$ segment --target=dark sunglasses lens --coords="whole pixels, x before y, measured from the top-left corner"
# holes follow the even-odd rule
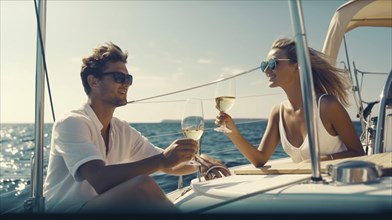
[[[271,70],[275,70],[276,66],[276,64],[277,64],[275,59],[271,59],[267,61],[262,61],[261,64],[261,68],[264,73],[267,69],[267,67]]]
[[[267,67],[267,62],[266,61],[262,61],[261,64],[261,69],[264,73]]]
[[[269,67],[271,70],[275,70],[276,66],[276,60],[274,59],[270,59],[269,62]]]
[[[128,75],[127,77],[127,81],[129,85],[132,85],[133,79],[132,75]]]
[[[116,83],[125,83],[125,82],[130,85],[132,84],[133,79],[131,75],[127,75],[120,73],[114,73],[113,76]]]
[[[130,85],[132,85],[133,81],[133,79],[132,75],[127,75],[126,78],[127,83]]]

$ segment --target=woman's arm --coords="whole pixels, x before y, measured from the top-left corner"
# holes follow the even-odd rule
[[[260,153],[259,162],[262,167],[269,159],[274,152],[278,145],[280,141],[279,124],[279,110],[280,106],[278,105],[273,107],[270,114],[265,132],[261,141],[259,145],[258,149]]]
[[[231,117],[227,114],[223,114],[217,117],[217,122],[218,126],[224,119],[228,128],[232,130],[232,133],[226,133],[226,134],[234,144],[247,159],[256,167],[260,167],[264,165],[268,160],[275,150],[279,142],[279,132],[278,128],[279,116],[279,106],[273,108],[269,117],[267,127],[258,148],[256,148],[243,137],[235,125]]]

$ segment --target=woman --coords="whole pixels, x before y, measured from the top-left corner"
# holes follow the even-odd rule
[[[301,90],[299,70],[298,66],[295,41],[290,39],[283,38],[276,40],[267,56],[267,61],[263,61],[261,64],[262,71],[265,72],[269,80],[269,88],[281,87],[287,95],[287,99],[280,104],[272,108],[265,133],[257,149],[242,136],[229,115],[224,113],[217,116],[215,124],[219,126],[225,121],[226,125],[233,133],[225,133],[248,160],[256,167],[261,167],[267,162],[277,147],[280,142],[284,150],[292,159],[294,163],[310,161],[310,156]],[[320,160],[330,160],[342,158],[360,156],[365,154],[360,141],[353,126],[352,122],[344,106],[348,106],[348,91],[346,90],[348,83],[343,71],[329,64],[327,60],[323,58],[323,54],[310,48],[309,51],[312,69],[314,85],[317,103],[318,137],[319,143]]]

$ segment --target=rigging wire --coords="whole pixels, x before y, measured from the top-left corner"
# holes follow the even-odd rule
[[[182,100],[177,100],[153,102],[143,102],[144,101],[157,98],[166,96],[179,93],[196,89],[214,84],[223,81],[236,77],[249,73],[250,73],[260,68],[261,67],[256,67],[246,71],[242,72],[229,77],[219,79],[211,82],[196,86],[171,92],[153,96],[140,99],[127,102],[127,104],[142,102],[144,103],[154,103],[171,102],[175,102],[184,101]],[[40,47],[43,57],[43,63],[45,71],[45,75],[47,80],[47,84],[52,113],[53,121],[55,121],[55,117],[54,108],[51,92],[48,74],[47,68],[46,61],[45,51],[43,47],[43,42],[41,30],[41,27],[39,23],[39,18],[36,0],[34,0],[36,16],[37,20],[37,25],[39,32],[39,38],[41,45],[41,49]],[[261,96],[263,95],[258,95]]]
[[[143,101],[131,103],[134,104],[146,104],[163,103],[181,102],[186,101],[182,99],[178,99],[176,100],[171,100],[153,101]],[[271,93],[271,94],[253,95],[243,96],[239,96],[235,98],[237,99],[246,98],[261,97],[265,96],[280,95],[284,93]],[[203,101],[208,100],[215,100],[215,98],[204,98]]]
[[[55,120],[54,106],[53,104],[51,92],[49,80],[48,73],[47,69],[45,52],[43,44],[42,33],[41,26],[39,21],[39,17],[38,8],[36,0],[34,0],[35,10],[36,17],[37,23],[38,32],[41,48],[40,47],[41,51],[43,60],[44,69],[45,71],[46,81],[48,89],[48,93],[50,101],[52,116],[54,122]]]
[[[243,75],[254,71],[261,68],[260,67],[259,65],[258,67],[256,67],[247,71],[242,72],[231,76],[230,77],[222,78],[219,79],[211,82],[196,86],[188,88],[175,91],[163,94],[140,99],[127,102],[127,104],[144,101],[170,95],[179,93],[195,89],[211,85],[222,81],[226,80]]]
[[[367,72],[361,71],[357,69],[355,70],[361,74],[361,80],[360,89],[359,87],[360,91],[362,91],[363,85],[364,76],[367,74],[378,75],[388,75],[388,73],[382,72]]]
[[[167,136],[183,134],[183,132],[174,132],[172,133],[165,133],[163,134],[150,136],[146,137],[147,139],[154,138],[162,137]],[[255,120],[243,122],[240,122],[236,123],[236,125],[247,124],[261,122],[265,121],[265,119],[257,119]],[[205,128],[204,131],[212,130],[215,128]]]

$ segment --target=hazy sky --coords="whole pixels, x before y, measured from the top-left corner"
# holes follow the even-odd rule
[[[287,1],[127,1],[62,1],[48,0],[47,5],[46,36],[46,58],[55,114],[57,118],[61,115],[80,105],[87,100],[79,76],[82,57],[89,56],[93,48],[105,42],[112,41],[128,52],[129,57],[127,66],[135,81],[128,93],[128,101],[136,100],[199,85],[218,79],[221,73],[238,73],[258,67],[268,52],[271,44],[277,37],[290,37],[294,34],[291,25],[289,6]],[[1,0],[1,101],[0,122],[34,122],[35,108],[35,70],[37,33],[34,6],[34,1],[13,1]],[[130,122],[157,122],[163,119],[180,119],[183,102],[179,101],[193,96],[204,99],[205,118],[214,118],[217,113],[214,102],[214,85],[199,89],[160,98],[128,105],[117,109],[115,115]],[[286,98],[281,88],[269,88],[264,74],[258,70],[236,78],[237,88],[237,101],[230,113],[235,118],[267,118],[272,107]],[[391,29],[380,29],[369,34],[360,30],[354,30],[347,35],[347,39],[350,58],[360,70],[374,72],[389,72],[391,68]],[[335,10],[345,1],[340,0],[324,1],[309,0],[302,1],[308,45],[321,51],[330,20]],[[366,76],[363,85],[363,97],[365,101],[373,101],[379,97],[386,76]],[[46,88],[45,122],[53,122]],[[350,116],[355,120],[356,108],[349,108]],[[368,51],[376,51],[376,60],[373,53]],[[361,49],[354,46],[361,43]],[[341,55],[339,61],[345,58]]]

